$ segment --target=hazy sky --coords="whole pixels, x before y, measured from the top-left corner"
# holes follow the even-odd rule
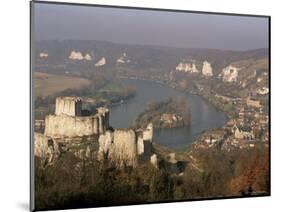
[[[261,17],[249,17],[184,13],[140,10],[77,6],[35,3],[35,36],[36,40],[65,40],[69,39],[78,40],[104,40],[119,43],[147,44],[167,46],[198,48],[210,48],[223,49],[244,50],[268,47],[268,19]]]

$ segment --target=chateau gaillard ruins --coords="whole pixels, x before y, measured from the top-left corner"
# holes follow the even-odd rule
[[[73,151],[75,155],[81,158],[90,158],[94,151],[92,147],[95,143],[98,144],[98,151],[96,151],[97,159],[101,161],[107,159],[118,167],[131,166],[136,167],[140,161],[150,160],[153,165],[157,167],[157,155],[152,154],[152,148],[153,128],[152,124],[149,124],[146,129],[113,129],[109,123],[109,118],[110,110],[104,107],[100,107],[96,109],[96,113],[92,114],[88,111],[82,109],[82,99],[78,97],[56,97],[55,115],[47,115],[45,118],[44,128],[41,133],[35,131],[35,156],[45,160],[49,163],[51,163],[60,156],[61,152],[71,149],[70,147],[82,145],[80,146],[86,146],[86,148]]]

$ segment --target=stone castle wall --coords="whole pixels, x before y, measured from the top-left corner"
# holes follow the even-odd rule
[[[131,166],[136,167],[137,165],[137,139],[135,131],[131,129],[127,130],[128,129],[124,130],[118,129],[114,131],[113,139],[114,138],[111,148],[109,150],[108,154],[108,158],[112,161],[114,161],[117,165],[122,167],[127,166]]]
[[[66,137],[89,136],[94,134],[98,134],[100,131],[99,127],[100,121],[102,124],[102,118],[97,116],[83,117],[78,117],[63,115],[48,115],[45,119],[45,130],[44,134],[48,136],[55,137]]]
[[[99,158],[100,160],[104,160],[106,158],[119,167],[131,166],[136,167],[137,165],[138,156],[137,151],[137,136],[135,131],[131,129],[115,129],[113,133],[113,131],[106,131],[106,133],[102,135],[100,135],[99,140]]]
[[[78,117],[65,115],[50,115],[46,116],[45,121],[45,130],[44,134],[48,136],[55,137],[73,137],[90,136],[96,134],[101,134],[105,132],[108,127],[107,122],[108,124],[109,115],[95,114],[97,115],[84,117],[82,116]]]
[[[46,116],[45,121],[45,128],[44,135],[56,138],[71,137],[76,137],[89,136],[97,134],[103,134],[109,126],[109,109],[101,107],[97,109],[97,113],[94,115],[86,116],[82,116],[82,102],[81,98],[75,97],[56,97],[56,106],[55,115],[50,115]]]
[[[45,121],[45,128],[44,135],[56,138],[65,137],[75,137],[90,136],[96,134],[100,134],[104,133],[109,126],[109,109],[101,107],[97,109],[97,113],[94,115],[86,116],[82,116],[82,100],[77,97],[56,97],[56,106],[55,115],[50,115],[46,116]]]
[[[150,157],[152,152],[152,133],[153,129],[151,123],[147,128],[143,130],[139,129],[140,130],[126,129],[116,129],[113,131],[108,130],[103,134],[99,136],[99,160],[108,159],[112,162],[119,167],[131,166],[136,167],[138,163],[139,159],[146,159]],[[147,140],[143,139],[146,138]]]
[[[58,97],[56,100],[56,110],[55,114],[46,116],[45,121],[45,127],[44,134],[39,133],[35,135],[35,155],[41,158],[45,158],[50,162],[54,160],[59,153],[59,146],[63,143],[74,142],[76,138],[81,138],[84,136],[91,138],[92,137],[98,137],[99,145],[99,152],[98,156],[100,160],[108,159],[118,167],[124,167],[129,166],[136,167],[139,161],[150,158],[152,151],[153,126],[150,123],[146,129],[140,129],[136,130],[132,129],[113,129],[109,127],[109,110],[102,107],[98,108],[96,114],[88,116],[82,116],[82,103],[80,98],[74,97]]]
[[[143,130],[143,140],[144,140],[152,142],[153,134],[153,126],[151,122],[150,124],[148,124],[147,128]]]
[[[146,129],[141,129],[137,131],[137,149],[138,155],[143,157],[144,158],[145,158],[151,154],[152,150],[152,145],[153,131],[153,127],[151,122],[147,127]]]

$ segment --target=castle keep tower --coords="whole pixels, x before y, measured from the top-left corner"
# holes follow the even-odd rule
[[[46,116],[45,121],[45,128],[44,135],[56,138],[69,137],[75,137],[90,136],[94,135],[103,134],[109,127],[109,109],[102,107],[98,108],[96,114],[86,116],[82,116],[82,102],[81,98],[75,97],[56,97],[56,103],[55,114]]]
[[[66,114],[64,115],[75,116],[81,116],[82,105],[82,101],[81,98],[75,97],[57,97],[56,99],[56,103],[55,114],[57,115]]]

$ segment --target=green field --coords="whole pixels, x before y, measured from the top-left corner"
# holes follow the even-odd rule
[[[51,74],[39,72],[35,72],[33,76],[34,84],[34,92],[36,97],[40,96],[43,97],[49,96],[61,91],[68,89],[79,89],[90,84],[90,81],[86,79],[77,77],[62,75]]]

